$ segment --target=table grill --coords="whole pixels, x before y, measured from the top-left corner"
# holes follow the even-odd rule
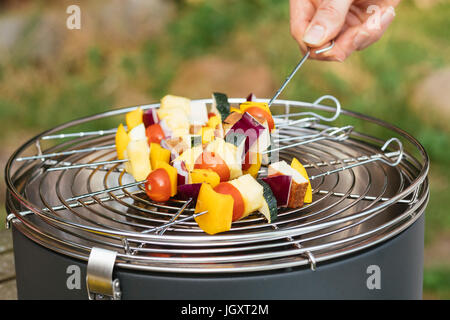
[[[424,212],[429,196],[427,175],[429,163],[425,150],[411,135],[389,124],[367,116],[340,109],[338,101],[332,97],[326,96],[312,103],[282,100],[273,101],[272,108],[278,129],[272,154],[289,161],[294,155],[304,164],[310,176],[313,190],[313,202],[298,209],[280,209],[278,219],[270,224],[260,215],[255,213],[241,221],[234,222],[231,231],[212,236],[205,234],[195,223],[192,203],[173,199],[166,203],[153,203],[146,196],[142,185],[124,172],[122,161],[117,161],[114,146],[114,130],[89,131],[84,128],[122,121],[125,114],[136,107],[115,110],[73,121],[39,134],[19,148],[10,158],[6,166],[7,202],[7,226],[12,228],[19,299],[96,299],[310,299],[421,298],[422,292]],[[327,97],[336,102],[338,110],[321,103]],[[150,104],[141,108],[157,108],[160,104]],[[245,99],[233,98],[230,103],[240,103]],[[343,127],[329,125],[343,122]],[[211,99],[203,99],[207,104],[212,103]]]

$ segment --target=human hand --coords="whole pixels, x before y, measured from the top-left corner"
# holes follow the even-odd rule
[[[338,61],[344,61],[353,51],[364,49],[381,38],[383,34],[392,21],[395,15],[394,9],[401,0],[290,0],[290,24],[291,34],[298,43],[301,49],[305,53],[308,47],[317,48],[324,47],[334,39],[335,43],[332,49],[317,55],[312,49],[310,57],[314,59]]]

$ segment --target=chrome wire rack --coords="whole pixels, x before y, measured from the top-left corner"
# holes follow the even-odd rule
[[[275,100],[271,107],[274,111],[278,134],[273,137],[278,146],[271,151],[289,162],[295,156],[305,165],[311,180],[313,191],[313,202],[298,209],[280,209],[277,220],[270,224],[257,213],[234,223],[229,232],[212,236],[205,234],[194,221],[194,209],[192,203],[175,199],[164,203],[155,203],[148,199],[141,182],[137,182],[123,170],[123,160],[117,161],[114,145],[115,129],[95,131],[79,131],[80,127],[100,120],[123,119],[124,114],[137,107],[120,109],[73,121],[38,135],[19,148],[8,161],[5,172],[7,188],[7,225],[12,224],[30,239],[54,251],[79,259],[87,261],[92,248],[97,247],[116,252],[116,267],[161,272],[196,273],[230,273],[263,271],[308,265],[314,270],[317,263],[336,258],[373,246],[398,234],[414,222],[423,212],[428,200],[429,193],[427,176],[429,161],[424,148],[409,134],[380,120],[341,109],[336,99],[325,96],[312,103],[295,101]],[[353,126],[330,126],[327,121],[358,123]],[[337,109],[321,104],[326,98],[336,102]],[[141,108],[157,108],[160,104],[150,104]],[[245,99],[233,98],[230,103],[240,103]],[[212,99],[199,100],[210,105]],[[267,169],[263,165],[261,175]],[[371,129],[377,137],[369,134]]]

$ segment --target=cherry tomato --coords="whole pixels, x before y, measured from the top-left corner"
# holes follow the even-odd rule
[[[265,110],[259,107],[255,106],[254,107],[250,107],[244,110],[248,113],[260,122],[261,122],[262,119],[266,120],[268,124],[269,130],[271,130],[275,127],[273,118],[272,117],[270,113],[269,113]]]
[[[160,143],[162,139],[164,139],[165,136],[163,131],[160,125],[158,124],[154,124],[149,126],[146,128],[146,134],[148,141],[149,145],[151,143]]]
[[[194,166],[194,169],[210,169],[216,172],[219,176],[221,182],[228,181],[230,177],[230,171],[227,165],[221,157],[213,152],[204,151],[197,159]]]
[[[171,183],[169,175],[166,170],[162,168],[158,168],[150,173],[147,177],[145,185],[145,189],[146,193],[149,197],[151,199],[158,202],[162,202],[166,201],[170,198],[171,192]]]
[[[215,113],[211,112],[209,112],[208,115],[208,119],[216,115]]]
[[[242,217],[244,213],[244,202],[241,194],[237,188],[236,188],[231,184],[226,182],[222,182],[215,187],[214,190],[215,191],[222,194],[228,194],[232,196],[234,200],[233,209],[233,214],[232,221],[235,221]]]

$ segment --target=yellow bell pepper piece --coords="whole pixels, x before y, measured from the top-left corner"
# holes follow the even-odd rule
[[[243,174],[249,174],[253,177],[256,178],[261,167],[262,159],[262,157],[260,153],[251,153],[250,156],[250,161],[251,165],[250,166],[247,170],[243,170]]]
[[[214,135],[214,129],[211,127],[207,126],[201,128],[202,144],[205,144],[210,142],[214,140],[215,136]]]
[[[304,203],[311,203],[312,201],[312,189],[306,169],[303,166],[296,158],[293,158],[291,163],[291,167],[300,173],[304,178],[308,180],[309,184],[308,185],[304,199]]]
[[[121,123],[118,128],[116,133],[115,140],[117,155],[118,159],[122,160],[125,159],[124,154],[130,140],[130,139],[123,125]]]
[[[138,108],[126,114],[126,118],[127,128],[128,132],[132,130],[135,127],[143,123],[143,110],[140,108]]]
[[[170,158],[171,154],[170,150],[164,148],[160,146],[160,144],[155,143],[151,143],[150,146],[150,160],[152,168],[155,168],[156,166],[157,161],[160,160],[167,163],[168,165],[170,162]]]
[[[207,211],[209,212],[195,218],[195,220],[202,230],[211,235],[221,232],[227,231],[231,229],[234,199],[231,195],[218,193],[214,191],[212,186],[206,183],[202,183],[196,205],[195,212],[196,213]]]
[[[231,107],[230,109],[230,113],[233,112],[241,113],[242,114],[243,113],[240,109],[235,107]]]
[[[253,107],[258,107],[266,111],[270,114],[271,114],[270,107],[269,109],[268,103],[262,102],[256,102],[248,101],[241,104],[240,105],[240,110],[243,114],[248,108]]]
[[[176,168],[161,160],[157,160],[154,169],[155,170],[159,168],[162,168],[166,170],[169,176],[171,183],[171,195],[172,197],[176,195],[177,191],[177,172]]]
[[[220,116],[216,115],[211,117],[210,117],[208,121],[208,126],[214,129],[220,124],[221,120]]]
[[[206,183],[210,184],[213,188],[219,184],[220,182],[220,176],[215,172],[209,169],[194,169],[190,174],[190,183],[194,184],[195,183]]]

